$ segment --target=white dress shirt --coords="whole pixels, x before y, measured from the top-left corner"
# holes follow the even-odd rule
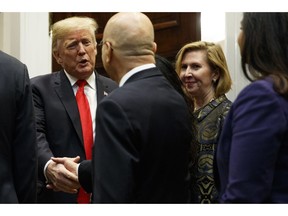
[[[96,117],[97,99],[96,82],[96,78],[95,73],[92,73],[90,77],[87,79],[86,80],[88,84],[89,85],[85,85],[84,90],[84,92],[86,96],[89,103],[92,121],[93,127],[93,140],[95,140],[95,135]],[[77,90],[78,90],[78,86],[76,83],[78,79],[77,79],[69,74],[64,70],[65,73],[68,79],[69,80],[75,96],[76,96]],[[43,172],[46,179],[47,184],[48,182],[48,180],[46,176],[46,171],[47,167],[51,161],[50,159],[45,165]],[[78,174],[78,170],[79,164],[77,168],[77,172]]]
[[[123,86],[126,81],[133,75],[143,70],[151,68],[156,67],[156,65],[152,63],[150,64],[145,64],[134,68],[126,73],[121,79],[119,83],[119,87]]]

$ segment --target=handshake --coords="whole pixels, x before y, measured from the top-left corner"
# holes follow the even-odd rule
[[[59,158],[52,157],[45,171],[47,182],[46,188],[51,189],[55,191],[62,191],[64,192],[73,194],[78,192],[78,190],[81,186],[78,179],[78,168],[80,159],[79,155],[78,157],[72,158],[65,157]]]

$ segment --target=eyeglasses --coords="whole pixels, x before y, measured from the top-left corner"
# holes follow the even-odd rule
[[[97,44],[98,47],[102,47],[105,42],[106,41],[101,40],[99,44]]]
[[[113,48],[111,42],[107,41],[105,41],[101,40],[99,44],[96,45],[100,47],[101,47],[104,45],[102,44],[109,43],[111,49],[113,52]]]

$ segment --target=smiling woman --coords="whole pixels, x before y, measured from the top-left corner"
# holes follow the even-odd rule
[[[198,142],[196,160],[191,169],[191,197],[193,203],[217,203],[218,193],[214,177],[214,169],[213,165],[215,152],[217,147],[220,134],[226,116],[232,104],[225,94],[230,90],[232,83],[224,54],[220,45],[209,42],[201,41],[197,41],[185,45],[181,48],[176,57],[176,70],[180,78],[184,84],[187,90],[189,95],[194,102],[194,115],[196,119],[197,137]]]

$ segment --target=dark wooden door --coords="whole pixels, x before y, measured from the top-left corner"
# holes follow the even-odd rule
[[[200,17],[201,13],[187,13],[149,12],[145,13],[151,20],[154,26],[155,32],[155,41],[157,44],[157,54],[165,57],[173,62],[178,51],[183,45],[189,42],[200,40],[201,36]],[[96,37],[98,44],[102,39],[102,34],[105,26],[108,20],[114,13],[103,13],[99,12],[91,13],[77,13],[75,12],[69,13],[50,13],[50,25],[62,19],[73,16],[87,16],[92,17],[98,22],[99,28]],[[96,69],[100,74],[107,75],[102,65],[101,54],[101,49],[98,48],[98,51],[96,63]],[[52,66],[53,71],[61,70],[61,66],[59,66],[53,57]]]

